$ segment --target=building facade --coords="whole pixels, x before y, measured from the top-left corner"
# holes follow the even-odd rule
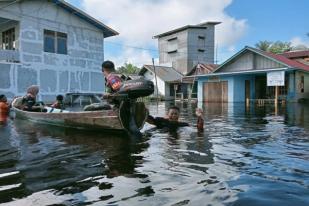
[[[186,91],[186,89],[184,88],[179,87],[178,84],[173,83],[176,80],[180,79],[184,76],[183,75],[171,67],[159,66],[155,66],[155,68],[151,65],[144,65],[139,73],[139,75],[144,76],[144,78],[153,82],[155,86],[155,90],[153,94],[156,98],[157,92],[158,90],[158,96],[159,94],[160,99],[168,100],[172,100],[174,99],[177,92],[181,94],[182,90]],[[175,89],[175,84],[178,87],[176,88]]]
[[[11,98],[18,95],[23,95],[27,87],[31,85],[36,84],[40,86],[40,99],[44,101],[52,101],[57,94],[63,94],[69,92],[100,92],[104,90],[104,82],[101,71],[101,65],[104,58],[104,38],[119,34],[117,32],[83,12],[62,0],[47,1],[25,0],[23,1],[2,1],[0,4],[0,39],[1,43],[0,56],[0,93],[4,94]]]
[[[275,99],[275,86],[270,86],[270,81],[281,81],[281,86],[278,86],[278,91],[279,99],[295,102],[304,99],[309,99],[309,68],[308,61],[305,59],[309,57],[309,52],[307,53],[308,57],[301,58],[301,62],[292,58],[287,57],[287,54],[273,54],[249,47],[244,48],[221,65],[212,73],[203,75],[198,75],[198,100],[208,102],[245,102],[246,100],[267,99]],[[283,76],[278,80],[272,80],[273,76],[279,75]]]
[[[159,56],[159,65],[169,64],[175,69],[180,72],[184,75],[190,72],[194,66],[195,66],[199,63],[208,64],[213,64],[215,56],[215,25],[220,24],[220,22],[207,22],[196,25],[189,25],[166,32],[155,36],[158,40]]]

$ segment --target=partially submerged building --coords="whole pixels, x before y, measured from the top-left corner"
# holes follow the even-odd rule
[[[101,65],[104,58],[104,38],[110,37],[119,34],[104,24],[66,2],[62,0],[31,0],[9,1],[0,1],[0,39],[1,43],[0,54],[0,93],[6,94],[10,98],[17,95],[23,95],[27,87],[33,84],[40,85],[40,96],[42,100],[50,100],[54,99],[55,95],[70,92],[102,92],[104,89],[104,82],[101,71]]]
[[[196,93],[196,87],[194,91],[194,78],[189,78],[182,79],[186,76],[195,74],[196,68],[205,65],[213,65],[215,57],[214,53],[215,49],[215,26],[221,22],[205,22],[197,25],[187,25],[155,36],[153,37],[158,39],[159,57],[159,64],[155,67],[162,68],[171,70],[171,73],[178,72],[178,74],[173,76],[173,79],[169,78],[166,82],[163,76],[160,81],[165,81],[164,85],[167,85],[165,92],[159,92],[165,96],[165,99],[173,99],[178,96],[182,99],[190,98],[192,93]],[[146,64],[143,71],[149,67]],[[163,86],[158,89],[163,91]],[[205,66],[206,70],[210,66]]]
[[[279,99],[289,101],[298,101],[301,99],[309,99],[309,51],[282,53],[284,54],[275,54],[249,47],[245,47],[218,67],[213,73],[208,74],[198,75],[198,100],[208,102],[245,102],[246,100],[273,99],[275,98],[275,87],[278,86],[279,90]]]

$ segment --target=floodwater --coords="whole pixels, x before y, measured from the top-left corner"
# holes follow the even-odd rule
[[[242,104],[204,104],[205,130],[202,134],[197,132],[193,124],[197,121],[194,112],[196,105],[178,104],[182,109],[181,118],[193,126],[179,129],[177,133],[168,133],[158,130],[150,130],[141,138],[115,136],[101,132],[90,132],[47,126],[39,126],[26,121],[9,119],[7,124],[0,126],[0,205],[28,206],[45,205],[170,205],[176,206],[191,205],[273,205],[309,205],[309,105],[289,104],[275,111],[272,106],[246,107]],[[168,103],[149,104],[150,113],[156,116],[164,116]],[[151,125],[146,125],[144,131],[150,129]]]

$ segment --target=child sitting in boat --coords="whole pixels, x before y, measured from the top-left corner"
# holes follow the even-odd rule
[[[65,106],[63,100],[64,99],[63,95],[58,95],[56,96],[56,100],[51,106],[52,108],[64,110],[65,108]]]
[[[182,127],[189,126],[189,124],[185,122],[181,122],[177,121],[179,120],[180,109],[176,106],[171,106],[168,110],[167,116],[165,117],[156,117],[154,118],[153,116],[149,115],[146,121],[150,124],[151,124],[155,125],[158,129],[167,128],[171,130],[176,130],[179,128],[177,127]]]
[[[5,122],[6,122],[9,111],[9,104],[7,103],[7,99],[5,95],[0,95],[0,124],[5,124]]]
[[[45,112],[47,111],[42,104],[43,103],[37,102],[36,103],[36,98],[39,92],[39,86],[35,85],[33,85],[29,87],[28,86],[27,93],[22,99],[22,102],[21,109],[25,111],[36,112]]]

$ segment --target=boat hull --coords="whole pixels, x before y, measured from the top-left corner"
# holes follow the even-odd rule
[[[58,126],[75,128],[82,129],[93,129],[112,130],[125,131],[125,128],[123,127],[117,111],[110,110],[82,112],[55,113],[31,112],[21,110],[17,108],[13,107],[15,114],[15,118],[28,120],[36,123],[54,125]]]

